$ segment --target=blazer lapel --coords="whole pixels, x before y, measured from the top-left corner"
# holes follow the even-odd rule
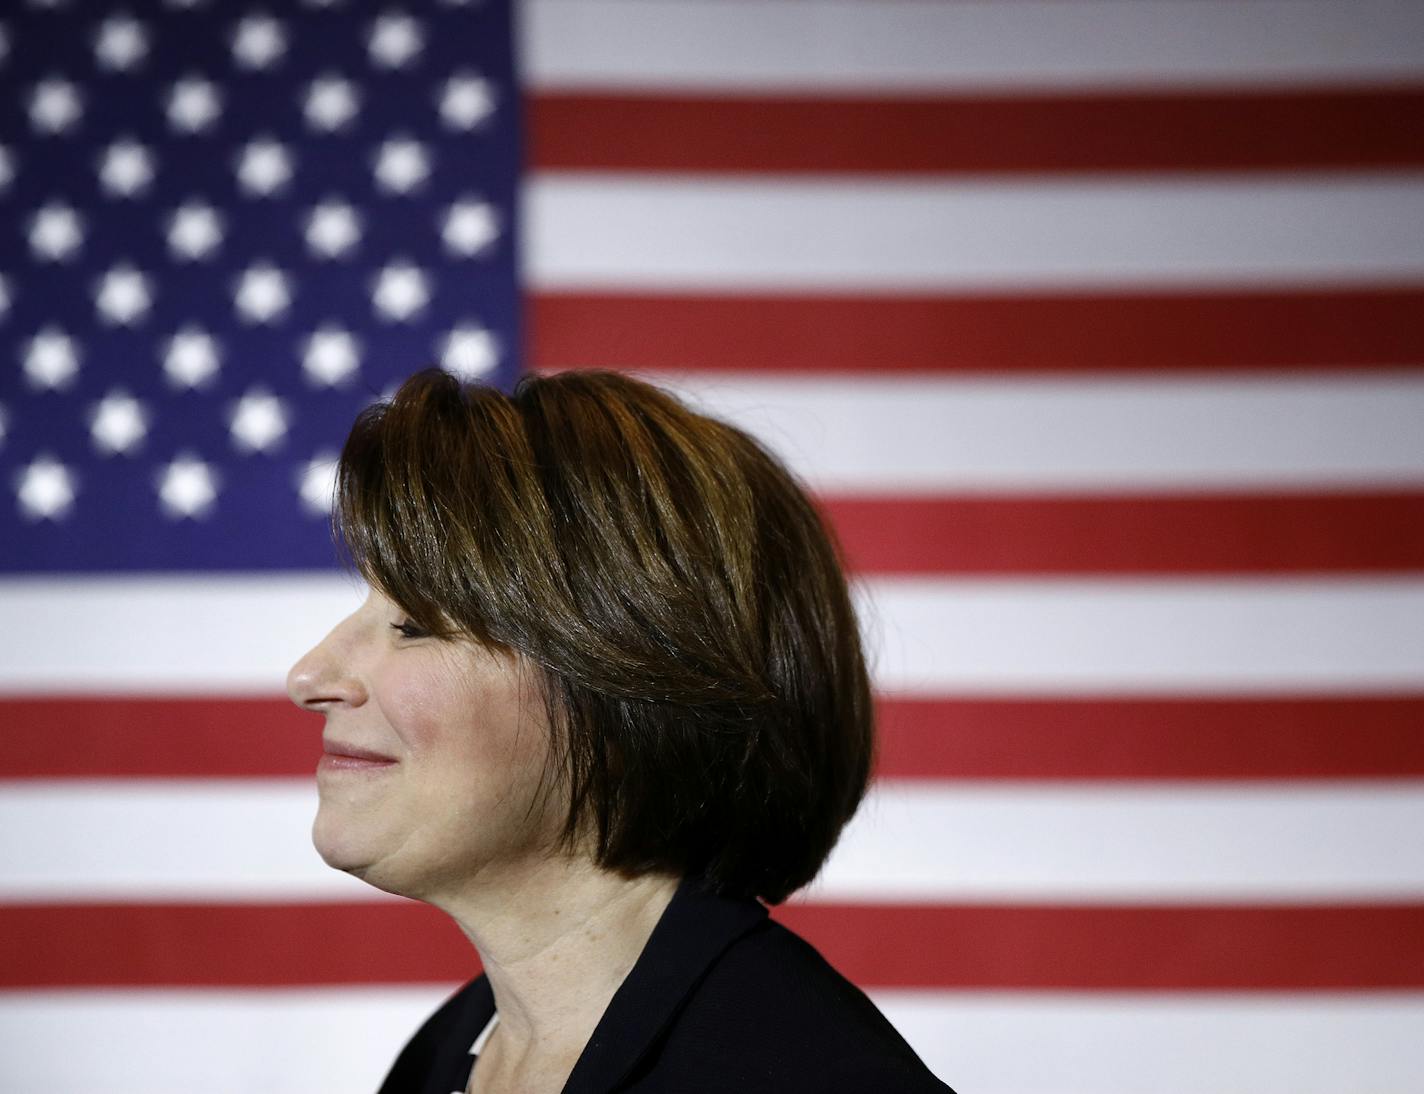
[[[430,1066],[429,1079],[423,1094],[458,1094],[467,1088],[474,1059],[469,1050],[475,1038],[492,1016],[495,1009],[492,990],[487,978],[482,975],[468,985],[458,996],[452,1023],[452,1033],[442,1038]]]
[[[755,900],[733,900],[711,894],[698,879],[684,879],[648,940],[637,962],[613,997],[565,1085],[563,1094],[604,1094],[615,1089],[669,1023],[701,977],[729,945],[767,919],[767,909]]]

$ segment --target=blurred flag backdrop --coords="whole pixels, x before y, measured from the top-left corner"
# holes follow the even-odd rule
[[[843,536],[874,651],[883,736],[877,787],[817,885],[777,912],[875,997],[939,1075],[971,1092],[1418,1090],[1424,1071],[1424,173],[1424,4],[1382,2],[797,2],[590,0],[258,3],[52,0],[9,5],[0,20],[0,1080],[5,1091],[370,1090],[419,1019],[476,966],[464,939],[441,915],[326,871],[308,845],[319,725],[281,698],[284,668],[360,597],[334,569],[325,519],[332,456],[357,409],[423,364],[508,384],[522,368],[636,368],[758,432],[810,482]]]

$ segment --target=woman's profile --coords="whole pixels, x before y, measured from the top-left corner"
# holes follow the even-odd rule
[[[612,372],[574,372],[525,379],[510,395],[427,370],[358,418],[340,458],[335,522],[370,592],[365,602],[290,670],[293,701],[325,716],[314,841],[325,862],[384,890],[428,902],[452,916],[478,952],[484,973],[457,992],[414,1034],[391,1068],[382,1092],[913,1092],[947,1091],[865,996],[766,911],[814,878],[865,793],[873,755],[871,696],[853,609],[833,540],[802,487],[747,433],[690,409],[658,388]]]

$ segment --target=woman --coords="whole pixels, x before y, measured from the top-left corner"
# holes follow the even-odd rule
[[[452,997],[411,1039],[386,1079],[383,1092],[945,1091],[871,1003],[797,937],[767,918],[766,908],[812,880],[865,791],[872,755],[872,705],[853,611],[831,537],[792,477],[747,434],[690,410],[657,388],[614,373],[572,373],[523,380],[512,397],[429,370],[359,417],[341,456],[336,519],[345,544],[372,591],[364,604],[295,665],[288,680],[294,702],[326,716],[314,842],[326,862],[382,889],[432,903],[454,918],[478,952],[485,972]]]

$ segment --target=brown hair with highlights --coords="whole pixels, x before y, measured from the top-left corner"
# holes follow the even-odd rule
[[[628,873],[699,874],[721,892],[778,902],[814,877],[864,794],[873,757],[872,702],[856,621],[833,536],[804,491],[782,465],[746,432],[694,411],[653,385],[610,371],[576,371],[524,378],[511,395],[428,369],[358,417],[340,459],[336,524],[361,574],[434,635],[461,635],[522,654],[536,674],[550,715],[556,770],[569,795],[565,842],[588,838],[599,864]]]

